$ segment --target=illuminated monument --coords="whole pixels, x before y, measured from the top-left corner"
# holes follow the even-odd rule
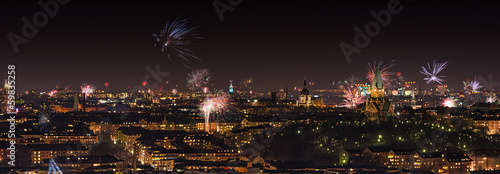
[[[229,93],[232,94],[234,93],[234,88],[232,82],[234,81],[230,80]]]
[[[307,87],[306,80],[304,80],[304,86],[299,96],[299,99],[297,101],[297,106],[299,107],[301,106],[308,107],[312,106],[312,98],[309,92],[306,87]]]
[[[391,101],[388,100],[385,96],[385,90],[380,73],[379,67],[377,65],[376,69],[372,83],[371,89],[370,92],[371,92],[370,97],[367,98],[362,108],[363,113],[367,116],[369,120],[374,120],[385,117],[394,115],[394,110]]]

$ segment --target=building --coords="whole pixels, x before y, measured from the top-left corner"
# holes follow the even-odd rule
[[[313,97],[313,106],[319,108],[323,108],[324,106],[324,101],[322,97]]]
[[[308,89],[307,88],[307,84],[305,79],[304,82],[304,86],[301,92],[297,101],[297,107],[303,106],[304,107],[309,107],[313,105],[313,103],[311,95]]]
[[[61,144],[77,142],[86,145],[93,145],[98,142],[98,136],[94,134],[89,132],[87,133],[83,132],[77,133],[79,132],[53,132],[40,134],[35,132],[31,132],[21,136],[27,139],[38,139],[45,142],[49,144]]]
[[[362,107],[362,110],[365,115],[371,120],[375,120],[381,118],[394,115],[394,109],[391,102],[385,96],[385,90],[381,76],[379,67],[377,66],[372,83],[370,94],[370,95],[366,100],[366,101]]]
[[[45,159],[56,158],[60,156],[75,156],[77,157],[86,156],[90,155],[89,150],[85,147],[80,144],[39,144],[35,145],[29,145],[30,150],[31,148],[31,161],[35,164],[41,164]]]
[[[422,159],[421,168],[424,171],[431,171],[437,173],[448,173],[449,169],[449,164],[447,160],[446,161],[445,156],[443,153],[435,152],[433,153],[421,154]]]
[[[126,163],[122,160],[121,160],[114,156],[110,155],[106,155],[98,156],[94,155],[92,156],[60,156],[55,159],[55,161],[59,167],[64,168],[72,169],[72,171],[79,171],[84,170],[95,172],[106,172],[121,171],[126,169]],[[43,165],[44,166],[49,166],[49,159],[45,159]]]
[[[234,93],[234,88],[232,82],[232,80],[230,80],[229,93],[232,94]]]
[[[500,170],[500,150],[498,149],[481,149],[472,153],[471,158],[473,162],[472,163],[472,170],[476,171],[489,170]]]
[[[396,168],[400,170],[405,170],[420,169],[421,165],[421,158],[417,151],[418,150],[410,149],[400,149],[398,150],[394,149],[389,152],[387,156],[389,160],[388,165],[387,163],[388,168]]]
[[[452,174],[465,174],[471,171],[472,165],[472,159],[468,156],[465,154],[447,154],[449,155],[445,155],[445,157],[449,164],[449,173]]]
[[[497,99],[497,101],[493,102],[494,103],[482,102],[478,102],[473,104],[470,108],[471,111],[484,112],[492,112],[490,111],[499,112],[500,110],[500,104]]]
[[[487,134],[485,135],[498,135],[500,131],[500,118],[498,117],[478,117],[473,119],[473,124],[476,129],[475,128],[474,132],[483,132]]]

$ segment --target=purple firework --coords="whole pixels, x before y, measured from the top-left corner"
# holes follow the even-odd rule
[[[439,76],[438,74],[446,67],[448,62],[443,62],[441,63],[434,61],[433,64],[432,68],[429,62],[428,63],[428,69],[426,69],[423,65],[422,67],[422,71],[419,72],[426,76],[426,77],[423,79],[427,81],[426,83],[428,84],[432,82],[436,82],[440,84],[441,84],[446,80],[442,79],[446,76]]]
[[[463,82],[464,86],[464,89],[465,93],[469,99],[472,99],[477,97],[477,93],[480,91],[478,90],[484,87],[474,78],[473,80],[468,80]]]

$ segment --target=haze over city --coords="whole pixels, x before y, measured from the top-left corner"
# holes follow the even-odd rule
[[[57,85],[76,89],[82,83],[91,83],[102,89],[104,82],[110,82],[108,90],[125,91],[141,83],[146,72],[145,67],[160,64],[162,70],[170,73],[168,79],[171,85],[186,86],[185,75],[192,70],[174,61],[170,61],[154,47],[155,39],[152,34],[159,32],[167,22],[179,17],[189,20],[189,26],[197,27],[196,33],[204,39],[195,40],[190,48],[201,61],[191,60],[189,64],[194,69],[208,68],[215,88],[225,88],[229,80],[240,81],[252,77],[258,90],[277,90],[289,86],[300,86],[304,77],[315,83],[314,89],[331,89],[333,81],[339,81],[351,75],[364,76],[368,62],[395,60],[395,65],[390,71],[399,72],[410,80],[420,82],[423,77],[418,71],[431,60],[449,61],[449,66],[442,73],[447,76],[447,83],[452,89],[459,90],[463,81],[480,75],[486,77],[489,73],[497,80],[496,64],[487,62],[497,59],[496,48],[500,36],[498,32],[499,24],[494,22],[499,16],[492,1],[477,2],[431,1],[400,1],[402,11],[398,14],[393,14],[390,23],[380,31],[360,53],[352,55],[352,62],[348,64],[339,46],[342,41],[353,45],[353,39],[356,34],[353,28],[357,26],[364,30],[365,24],[375,20],[369,11],[387,10],[387,1],[341,1],[337,2],[315,1],[288,1],[284,2],[244,1],[231,11],[226,11],[222,22],[211,1],[204,2],[192,1],[160,2],[87,2],[73,1],[62,6],[57,14],[49,20],[27,44],[21,44],[16,55],[8,38],[1,41],[1,53],[6,61],[2,61],[2,67],[12,62],[20,65],[18,89],[24,91],[32,89],[51,90]],[[21,34],[22,17],[31,18],[34,13],[41,10],[36,1],[11,1],[1,7],[3,26],[1,30],[6,36],[9,32]]]

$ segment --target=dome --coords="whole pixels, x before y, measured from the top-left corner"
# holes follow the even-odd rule
[[[309,95],[309,90],[308,90],[305,88],[303,88],[300,94],[301,95]]]

